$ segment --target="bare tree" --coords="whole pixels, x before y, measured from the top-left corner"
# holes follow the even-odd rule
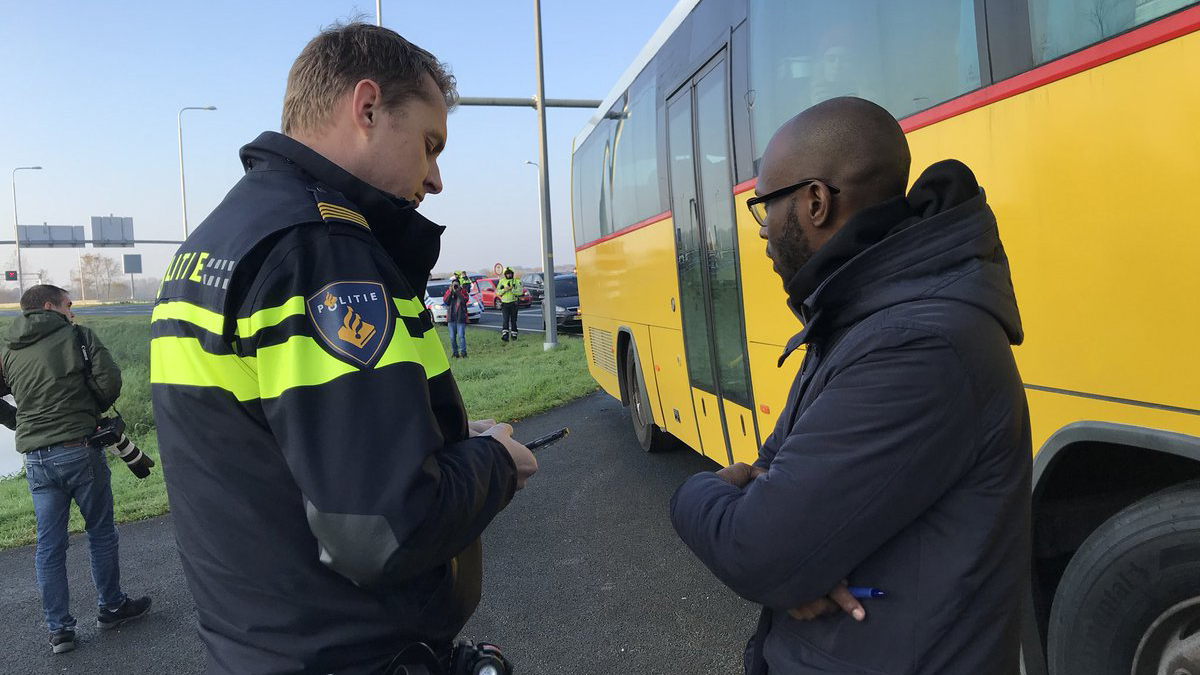
[[[116,259],[98,254],[85,254],[80,257],[79,268],[71,271],[72,284],[83,291],[82,295],[90,299],[107,300],[113,300],[114,284],[120,283],[120,288],[124,290],[121,267]],[[82,283],[79,277],[81,271],[83,276]]]

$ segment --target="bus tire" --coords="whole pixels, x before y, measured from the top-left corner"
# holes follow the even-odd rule
[[[1048,629],[1048,648],[1050,675],[1129,675],[1137,657],[1139,672],[1157,673],[1161,656],[1200,626],[1200,604],[1187,602],[1200,596],[1200,482],[1190,482],[1153,494],[1120,511],[1091,534],[1070,561],[1055,594]]]
[[[636,438],[645,452],[660,452],[672,449],[672,437],[654,423],[645,394],[644,380],[638,366],[638,361],[632,347],[624,359],[624,367],[629,403],[630,415]]]

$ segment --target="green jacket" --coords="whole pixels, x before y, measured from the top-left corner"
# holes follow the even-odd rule
[[[89,328],[72,325],[61,313],[32,309],[13,321],[0,352],[0,391],[12,393],[17,403],[16,409],[0,399],[0,423],[16,431],[16,449],[24,452],[58,443],[81,439],[94,433],[99,416],[118,399],[122,384],[120,370],[105,347]],[[90,354],[95,384],[87,382],[76,330]]]
[[[522,295],[524,291],[522,283],[518,278],[509,279],[501,277],[497,285],[497,291],[502,303],[506,303],[517,302]]]

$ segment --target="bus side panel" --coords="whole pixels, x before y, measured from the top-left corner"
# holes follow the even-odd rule
[[[745,201],[754,195],[753,190],[746,190],[735,196],[740,267],[747,337],[749,341],[767,344],[777,345],[776,360],[789,339],[803,328],[787,304],[787,298],[781,278],[773,269],[771,260],[766,256],[766,241],[758,236],[759,227],[745,206]],[[756,378],[754,382],[756,397],[760,390]],[[757,371],[752,370],[752,378],[756,377]]]
[[[584,336],[585,354],[589,371],[593,378],[607,393],[619,400],[621,396],[618,376],[619,366],[617,359],[616,347],[618,338],[616,321],[592,317],[584,314]]]
[[[591,317],[617,319],[627,324],[640,324],[680,329],[681,325],[678,309],[678,282],[672,220],[667,218],[576,251],[581,309],[585,322]]]
[[[678,439],[699,453],[700,447],[685,358],[682,331],[651,326],[649,331],[653,349],[653,369],[659,395],[659,409],[663,414],[661,426]]]
[[[1035,452],[1053,434],[1069,424],[1081,421],[1101,421],[1157,429],[1169,430],[1174,432],[1200,436],[1200,416],[1182,413],[1035,390],[1026,390],[1030,406],[1031,422]]]
[[[1189,197],[1200,183],[1200,135],[1197,131],[1200,94],[1193,75],[1200,66],[1200,32],[1191,34],[910,133],[914,177],[930,163],[949,157],[963,160],[976,174],[995,213],[1008,257],[1027,337],[1016,352],[1023,380],[1028,384],[1200,410],[1200,359],[1196,358],[1196,336],[1200,331],[1200,276],[1194,271],[1200,233]],[[1045,395],[1030,393],[1036,448],[1062,425],[1082,418],[1118,421],[1125,416],[1157,419],[1161,429],[1194,433],[1196,416],[1164,415],[1090,403],[1052,404]],[[1057,412],[1055,404],[1079,411],[1077,419]]]
[[[804,348],[802,347],[792,354],[782,367],[778,367],[778,360],[783,350],[780,346],[755,342],[749,342],[748,347],[752,376],[755,390],[756,412],[761,437],[764,442],[774,429],[785,407],[789,391],[804,357]]]
[[[655,422],[661,427],[665,426],[657,375],[655,371],[654,348],[649,326],[634,324],[622,324],[622,329],[627,329],[630,333],[640,361],[645,389],[644,394],[647,402],[651,407]]]
[[[752,463],[757,459],[759,448],[755,433],[753,412],[727,399],[724,402],[726,420],[732,457],[734,462]]]
[[[717,397],[713,394],[709,393],[697,388],[691,388],[691,391],[700,439],[700,449],[703,455],[723,466],[727,466],[729,462]]]

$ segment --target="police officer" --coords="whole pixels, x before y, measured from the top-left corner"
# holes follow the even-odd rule
[[[502,328],[501,337],[502,341],[516,340],[518,336],[517,316],[518,302],[524,291],[522,283],[519,279],[514,278],[514,271],[510,268],[506,268],[497,286],[497,292],[502,304]]]
[[[435,57],[385,28],[355,23],[327,29],[309,43],[291,67],[283,107],[282,134],[266,132],[240,151],[246,174],[179,250],[162,285],[152,321],[152,394],[167,487],[183,565],[197,608],[200,632],[208,653],[208,673],[375,673],[417,641],[443,654],[480,600],[481,532],[537,469],[534,458],[503,423],[469,422],[431,318],[418,295],[437,259],[442,229],[415,211],[426,195],[442,191],[437,159],[446,142],[446,114],[457,98],[453,79]]]

